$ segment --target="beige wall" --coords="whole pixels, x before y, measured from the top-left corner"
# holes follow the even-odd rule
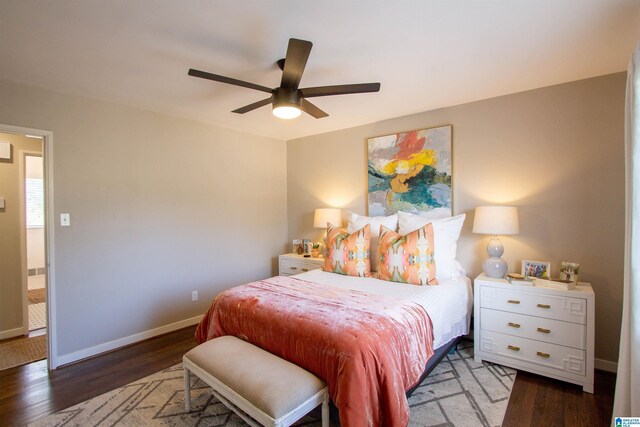
[[[286,234],[286,145],[284,141],[261,137],[127,107],[65,95],[1,81],[0,123],[53,131],[53,141],[55,269],[58,356],[76,354],[106,343],[203,314],[216,294],[228,287],[272,275],[275,271],[277,255],[284,250],[283,238]],[[71,227],[59,227],[58,217],[61,212],[71,212]],[[191,290],[199,290],[199,301],[191,302]],[[14,312],[6,315],[20,319]]]
[[[45,244],[44,227],[39,227],[37,228],[29,228],[26,230],[27,248],[27,269],[40,269],[45,267]]]
[[[20,333],[15,330],[23,328],[21,268],[20,245],[20,151],[41,152],[41,140],[10,134],[0,133],[0,141],[10,142],[12,146],[12,156],[10,160],[0,160],[0,197],[5,197],[5,208],[0,210],[0,337],[6,338]]]
[[[596,357],[608,361],[617,361],[622,296],[624,220],[624,105],[626,73],[619,73],[383,121],[355,128],[289,141],[287,145],[289,241],[294,238],[318,239],[319,233],[312,226],[313,210],[318,207],[342,207],[361,214],[367,214],[366,176],[367,170],[366,141],[368,137],[445,124],[453,125],[454,212],[468,214],[458,250],[458,257],[472,278],[481,272],[481,261],[485,258],[487,237],[471,234],[474,207],[485,204],[512,204],[519,207],[521,232],[518,236],[503,238],[506,259],[511,271],[519,271],[521,259],[549,260],[555,275],[562,260],[580,262],[582,280],[592,282],[596,295]]]

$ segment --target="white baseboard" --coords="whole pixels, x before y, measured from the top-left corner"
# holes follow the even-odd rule
[[[594,362],[595,368],[601,370],[611,372],[617,372],[617,362],[614,362],[596,358]]]
[[[74,362],[94,356],[138,342],[143,340],[174,331],[199,323],[203,316],[202,315],[187,319],[167,325],[125,337],[75,352],[63,355],[58,355],[57,360],[57,368]]]
[[[0,340],[11,338],[24,335],[24,327],[19,327],[21,328],[17,328],[9,330],[4,331],[0,331]]]

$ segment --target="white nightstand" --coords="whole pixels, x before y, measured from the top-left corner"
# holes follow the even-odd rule
[[[509,284],[505,279],[492,279],[481,273],[474,281],[474,349],[476,362],[484,360],[549,377],[581,385],[585,392],[593,393],[594,375],[594,314],[595,296],[590,283],[579,283],[575,289],[567,291],[531,286]]]
[[[312,270],[321,268],[325,258],[320,257],[318,258],[306,257],[306,258],[301,255],[290,253],[288,254],[279,255],[279,275],[284,276],[289,276]]]

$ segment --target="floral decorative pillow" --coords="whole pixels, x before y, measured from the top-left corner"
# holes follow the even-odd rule
[[[370,225],[366,225],[362,228],[351,234],[345,229],[328,224],[327,236],[326,240],[327,254],[322,269],[324,271],[353,276],[366,277],[370,277]]]
[[[378,271],[379,259],[379,237],[381,224],[386,227],[395,231],[397,229],[398,221],[398,214],[394,214],[389,216],[373,217],[362,216],[348,211],[347,219],[348,218],[347,232],[352,233],[369,224],[371,228],[370,253],[371,271]]]
[[[434,246],[435,260],[438,267],[437,272],[437,278],[442,279],[456,277],[460,274],[458,264],[456,260],[457,244],[465,218],[465,214],[461,214],[453,217],[434,219],[401,211],[397,213],[399,217],[398,228],[398,232],[402,234],[406,234],[419,228],[429,223],[432,223],[434,232]]]
[[[428,223],[422,227],[405,235],[402,235],[382,226],[380,234],[380,261],[378,273],[378,279],[420,285],[434,285],[438,284],[436,277],[436,266],[434,258],[434,237],[432,224]]]

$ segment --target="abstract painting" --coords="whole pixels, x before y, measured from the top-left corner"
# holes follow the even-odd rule
[[[452,125],[433,128],[423,129],[372,138],[368,139],[368,216],[385,216],[400,211],[415,213],[436,210],[448,215],[452,215],[452,178],[451,155]]]

